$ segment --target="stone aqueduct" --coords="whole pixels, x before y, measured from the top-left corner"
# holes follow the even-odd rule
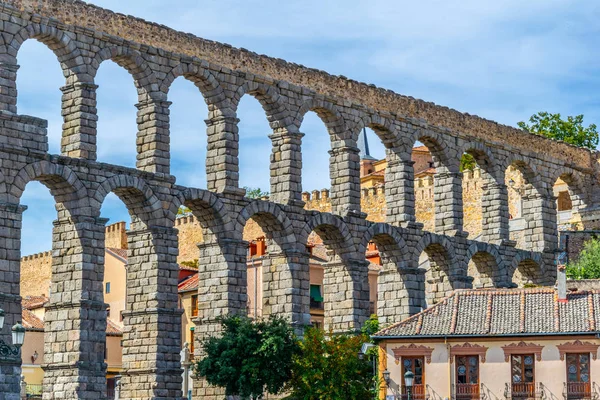
[[[243,227],[253,217],[268,235],[269,249],[264,288],[264,314],[279,313],[301,326],[309,313],[308,235],[317,231],[333,256],[325,275],[326,325],[336,331],[356,330],[368,316],[369,303],[365,249],[370,240],[377,242],[385,266],[378,283],[378,313],[384,325],[419,311],[424,301],[426,283],[441,296],[450,289],[470,287],[473,278],[467,275],[468,262],[478,264],[496,286],[509,285],[516,268],[540,283],[551,284],[555,279],[553,259],[557,245],[556,208],[551,186],[559,176],[569,183],[574,206],[582,216],[595,207],[597,154],[358,82],[177,32],[168,28],[72,0],[5,0],[0,10],[0,306],[7,311],[7,326],[20,319],[19,273],[22,206],[20,198],[28,182],[39,181],[49,188],[58,209],[53,234],[53,273],[50,304],[46,314],[44,399],[98,399],[106,396],[104,359],[106,312],[102,290],[105,222],[99,215],[104,198],[112,191],[127,205],[133,220],[129,238],[128,294],[123,343],[123,373],[121,397],[128,399],[181,399],[180,326],[177,291],[177,231],[173,227],[179,205],[187,205],[202,224],[206,241],[199,246],[200,276],[200,307],[196,330],[198,341],[219,329],[214,318],[225,313],[246,313],[246,243],[242,239]],[[94,75],[105,60],[113,60],[132,74],[138,91],[137,169],[96,162],[96,109]],[[179,76],[194,82],[208,104],[207,190],[181,187],[169,173],[169,86]],[[64,72],[62,155],[48,155],[47,122],[18,114],[16,81],[19,46],[32,38],[44,43],[55,53]],[[271,201],[249,200],[238,186],[238,138],[236,106],[244,94],[260,100],[272,128]],[[304,210],[301,198],[302,120],[307,111],[316,111],[331,135],[330,159],[332,214]],[[361,212],[357,137],[364,125],[373,128],[387,147],[388,168],[386,175],[387,223],[370,223]],[[436,232],[424,232],[415,220],[411,150],[417,140],[431,148],[437,171],[435,182]],[[462,227],[460,156],[467,151],[475,156],[485,176],[483,207],[484,231],[480,242],[469,240]],[[518,250],[509,239],[507,193],[503,173],[510,164],[520,167],[527,181],[523,203],[530,248]],[[0,399],[18,399],[20,361],[0,365]],[[211,398],[217,392],[199,382],[193,398]],[[432,264],[428,279],[418,263],[423,250]],[[10,341],[5,328],[0,338]]]

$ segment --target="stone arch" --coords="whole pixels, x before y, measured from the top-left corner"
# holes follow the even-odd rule
[[[66,79],[78,73],[75,68],[83,63],[80,51],[69,35],[55,27],[33,23],[30,23],[14,35],[8,44],[3,40],[3,45],[0,49],[9,57],[8,61],[16,64],[18,53],[23,43],[27,40],[34,39],[46,45],[56,56],[60,63]]]
[[[538,173],[536,165],[522,156],[517,154],[511,154],[511,158],[507,159],[503,165],[505,172],[510,167],[516,168],[523,176],[525,180],[531,187],[536,192],[541,195],[548,195],[548,185],[542,180],[542,175]]]
[[[247,94],[258,100],[266,114],[266,116],[272,130],[288,128],[289,122],[289,113],[284,99],[275,86],[249,81],[245,81],[236,91],[231,101],[233,111],[236,112],[240,101],[243,96]]]
[[[549,186],[553,188],[559,179],[566,183],[568,191],[569,199],[571,203],[571,209],[575,212],[586,207],[588,202],[584,188],[585,186],[579,173],[575,171],[565,168],[559,168],[552,176]],[[552,193],[556,196],[558,194]],[[558,211],[561,211],[559,207]]]
[[[449,138],[433,130],[417,129],[410,140],[409,154],[417,141],[420,142],[428,148],[431,154],[436,172],[450,172],[454,173],[459,172],[459,161],[456,156],[456,149],[453,149],[449,144]]]
[[[242,209],[238,215],[236,222],[236,235],[241,238],[245,226],[250,219],[255,220],[265,233],[268,239],[273,239],[278,247],[283,251],[295,250],[296,240],[292,223],[278,205],[274,203],[260,200],[255,200]]]
[[[457,276],[462,275],[456,269],[456,255],[454,247],[446,237],[436,235],[427,232],[415,248],[415,252],[414,259],[419,267],[425,270],[425,301],[424,308],[435,304],[448,295],[455,289],[460,287],[457,281]],[[420,257],[423,253],[426,257]]]
[[[475,242],[468,248],[466,257],[467,265],[467,275],[474,278],[473,285],[475,288],[488,287],[495,287],[504,286],[506,273],[503,268],[504,263],[496,248],[487,243]]]
[[[501,182],[504,176],[504,172],[501,167],[501,164],[497,162],[493,153],[489,147],[484,144],[479,142],[470,141],[464,143],[462,147],[462,151],[459,152],[459,157],[466,153],[473,156],[479,168],[486,173],[497,182]]]
[[[169,213],[173,216],[177,214],[179,207],[183,205],[190,209],[193,215],[199,222],[203,231],[203,238],[204,242],[215,242],[221,239],[228,238],[234,230],[234,223],[231,218],[226,206],[220,198],[210,191],[192,188],[187,188],[174,197],[170,205]]]
[[[231,108],[231,106],[220,83],[211,71],[193,63],[188,63],[182,62],[172,68],[160,84],[160,91],[167,96],[173,83],[177,78],[182,77],[192,82],[200,91],[205,101],[209,107],[209,113],[212,114],[216,112],[224,113],[226,109]]]
[[[354,253],[354,244],[351,233],[347,225],[340,218],[328,213],[319,213],[309,219],[298,236],[298,242],[304,245],[308,245],[309,235],[314,231],[320,236],[326,246],[333,251],[334,255],[342,259],[349,259]]]
[[[520,287],[526,284],[541,284],[543,280],[542,259],[540,253],[524,252],[518,252],[513,259],[508,269],[508,280]]]
[[[392,264],[398,266],[407,258],[402,249],[407,249],[405,241],[396,229],[389,224],[379,223],[373,223],[364,234],[358,249],[358,253],[363,254],[367,251],[368,245],[371,241],[375,242],[378,248],[384,266]]]
[[[141,223],[146,228],[153,225],[166,226],[172,225],[164,215],[165,214],[161,202],[150,187],[140,178],[128,175],[115,175],[101,182],[91,197],[93,216],[100,216],[100,210],[107,195],[112,192],[116,194],[123,202],[126,206],[132,218],[132,224],[137,224]]]
[[[140,102],[145,101],[151,101],[154,94],[152,86],[157,84],[155,75],[150,67],[143,58],[140,52],[131,49],[123,46],[105,47],[97,53],[91,63],[91,67],[90,76],[94,79],[103,61],[111,60],[128,71],[132,75],[134,83],[138,92],[138,97]]]
[[[293,124],[297,129],[301,129],[302,123],[307,112],[312,111],[316,113],[317,115],[325,125],[330,135],[332,143],[339,140],[343,140],[348,134],[345,121],[340,111],[336,105],[325,100],[319,96],[315,96],[305,101],[296,114]]]
[[[32,181],[38,181],[45,185],[50,191],[56,202],[57,212],[66,211],[71,208],[85,208],[89,206],[87,189],[74,172],[67,166],[56,164],[45,160],[35,162],[27,165],[20,170],[14,178],[12,184],[7,188],[8,192],[5,192],[6,201],[12,203],[18,203],[24,191],[27,184]]]
[[[391,148],[397,140],[397,135],[396,128],[392,121],[375,113],[364,114],[357,122],[356,125],[352,131],[354,140],[357,141],[360,133],[363,128],[369,128],[373,130],[387,149]]]

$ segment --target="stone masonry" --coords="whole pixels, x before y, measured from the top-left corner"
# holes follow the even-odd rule
[[[325,326],[338,332],[358,330],[368,315],[369,300],[365,252],[369,241],[377,243],[383,263],[377,311],[384,325],[415,313],[453,289],[480,285],[509,286],[515,273],[542,284],[552,284],[556,277],[552,263],[557,246],[556,203],[551,189],[558,176],[570,183],[572,203],[584,215],[596,209],[598,154],[376,87],[199,38],[128,16],[121,15],[75,0],[5,0],[0,4],[0,288],[0,304],[7,313],[6,324],[11,327],[21,316],[20,278],[21,198],[28,182],[39,181],[50,189],[58,210],[53,235],[51,293],[46,324],[44,399],[105,399],[104,361],[106,310],[102,289],[106,221],[99,216],[106,195],[114,192],[126,205],[133,219],[128,236],[127,306],[124,318],[122,398],[132,399],[182,399],[179,357],[181,313],[177,303],[177,210],[182,204],[189,208],[202,227],[203,243],[198,245],[199,275],[199,317],[195,322],[198,341],[219,331],[217,316],[247,311],[246,272],[247,242],[242,239],[245,225],[253,219],[265,233],[272,259],[265,275],[264,309],[288,317],[300,331],[309,318],[308,237],[317,232],[331,253],[325,273]],[[137,169],[96,162],[96,71],[105,60],[112,60],[132,74],[138,91]],[[193,81],[208,103],[207,130],[207,190],[179,186],[169,170],[169,87],[178,76]],[[62,154],[48,155],[47,121],[17,113],[17,82],[19,46],[29,39],[41,41],[53,51],[64,72]],[[238,183],[238,133],[236,108],[244,94],[260,100],[272,128],[271,201],[247,199]],[[303,116],[312,109],[321,117],[330,134],[331,213],[303,209],[300,182]],[[389,165],[385,175],[386,221],[370,223],[361,210],[358,135],[364,125],[373,128],[386,146]],[[463,225],[462,178],[458,162],[465,151],[473,154],[487,178],[482,198],[485,231],[479,241],[469,239]],[[415,217],[414,173],[410,155],[417,140],[431,149],[436,171],[434,179],[435,216],[433,229],[427,232]],[[509,165],[515,165],[524,175],[523,206],[527,227],[525,247],[519,248],[508,237],[508,197],[503,175]],[[0,399],[19,398],[19,362],[0,363]],[[194,399],[222,399],[222,391],[197,381]],[[430,260],[428,269],[419,268],[419,256],[425,252]],[[468,276],[471,261],[481,276]],[[7,328],[0,337],[10,342]]]

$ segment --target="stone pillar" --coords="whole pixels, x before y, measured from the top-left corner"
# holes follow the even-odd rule
[[[17,322],[21,320],[22,313],[20,291],[20,244],[22,221],[22,213],[28,208],[17,204],[0,203],[0,306],[5,312],[5,326],[0,332],[0,340],[12,346],[12,336],[10,328]],[[21,360],[19,354],[5,359],[0,359],[0,397],[9,400],[20,400]]]
[[[137,116],[138,129],[137,140],[137,160],[136,165],[137,169],[148,172],[170,174],[169,114],[169,109],[171,102],[150,99],[139,103],[135,105],[138,109]]]
[[[436,173],[434,179],[435,224],[435,232],[451,236],[460,235],[464,235],[463,228],[462,188],[462,173],[458,172],[449,172],[445,171]]]
[[[263,318],[273,314],[287,318],[297,329],[298,333],[302,333],[303,328],[310,323],[310,297],[309,254],[305,252],[287,252],[287,254],[268,253],[263,260]]]
[[[17,72],[20,66],[16,64],[8,62],[0,62],[0,112],[3,112],[11,114],[17,114],[17,85],[16,87]]]
[[[482,241],[500,245],[509,240],[509,219],[508,196],[507,186],[504,184],[497,183],[490,180],[484,184],[483,188],[482,209]]]
[[[331,196],[332,213],[338,215],[344,216],[350,214],[361,214],[361,206],[360,202],[361,198],[360,185],[360,150],[356,147],[343,146],[335,148],[329,151],[330,157]]]
[[[97,157],[97,125],[96,90],[98,86],[92,83],[80,82],[62,87],[62,115],[64,120],[61,144],[61,154],[68,157],[79,158],[95,161]]]
[[[523,196],[523,215],[526,220],[527,226],[526,226],[524,242],[528,250],[553,253],[558,246],[557,216],[556,205],[556,197],[552,195],[546,196],[536,193],[532,190],[527,190],[527,194]]]
[[[239,163],[238,159],[239,151],[238,118],[234,116],[225,116],[221,115],[206,120],[207,128],[208,144],[206,165],[207,177],[207,190],[218,193],[228,193],[238,195],[243,195],[244,191],[239,188]]]
[[[403,320],[412,315],[416,314],[422,310],[422,305],[425,299],[425,270],[421,268],[414,268],[400,267],[393,269],[384,267],[378,277],[378,286],[377,315],[381,326],[384,327]]]
[[[104,232],[107,219],[87,217],[64,217],[54,221],[52,275],[49,303],[45,310],[44,359],[43,400],[106,398],[106,364],[104,358],[106,342],[106,305],[103,300],[103,282]]]
[[[413,167],[414,163],[412,160],[401,160],[398,158],[390,158],[388,155],[389,161],[385,173],[385,188],[386,210],[386,222],[396,226],[403,226],[412,223],[416,221],[414,186],[414,171]]]
[[[181,341],[181,316],[183,312],[178,306],[178,294],[177,289],[179,269],[177,262],[178,247],[176,229],[151,225],[149,229],[132,229],[128,234],[127,300],[126,310],[123,314],[125,328],[123,338],[123,369],[120,394],[122,398],[132,400],[182,399],[182,371],[180,359]]]
[[[271,190],[270,199],[276,203],[304,206],[301,196],[302,188],[302,160],[301,145],[304,134],[300,133],[293,133],[286,130],[273,133],[269,137],[272,142],[272,151],[270,163],[270,178]]]
[[[369,316],[369,303],[368,262],[364,260],[349,260],[347,261],[335,261],[324,264],[324,312],[325,316],[324,327],[326,331],[332,330],[337,333],[359,331],[362,326]]]
[[[199,243],[199,264],[198,317],[195,321],[195,356],[197,360],[203,356],[202,343],[206,338],[216,335],[221,331],[221,326],[217,318],[221,316],[234,314],[241,315],[247,315],[247,266],[245,261],[248,249],[248,242],[241,240],[223,239],[216,243]],[[210,386],[204,379],[196,379],[193,384],[193,398],[205,400],[221,400],[225,397],[223,389]]]

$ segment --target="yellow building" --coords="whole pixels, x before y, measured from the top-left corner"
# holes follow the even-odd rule
[[[502,289],[458,290],[441,302],[410,318],[386,328],[374,335],[379,344],[380,352],[379,375],[387,381],[380,391],[380,399],[389,400],[406,399],[407,391],[404,376],[408,370],[415,375],[411,391],[414,399],[446,399],[471,400],[484,398],[491,399],[598,399],[600,378],[600,363],[597,359],[597,351],[600,346],[597,330],[600,325],[600,291],[579,291],[561,295],[553,288],[534,289]]]

